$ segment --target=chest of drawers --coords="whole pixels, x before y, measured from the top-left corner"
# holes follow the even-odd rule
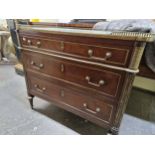
[[[26,81],[29,99],[32,109],[33,107],[33,97],[37,96],[46,100],[51,101],[56,105],[99,125],[105,128],[110,132],[117,135],[120,124],[125,109],[132,85],[133,80],[135,75],[138,71],[139,64],[147,41],[151,41],[152,36],[148,34],[148,35],[132,33],[105,33],[93,32],[90,30],[78,30],[59,28],[49,28],[25,26],[20,26],[19,33],[20,48],[22,52],[22,60],[24,67]]]

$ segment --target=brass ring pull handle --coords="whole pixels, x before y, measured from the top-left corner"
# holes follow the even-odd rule
[[[38,48],[41,46],[41,42],[40,41],[36,41],[38,42],[36,43]]]
[[[106,52],[104,60],[105,59],[106,60],[112,57],[112,53],[110,52]]]
[[[38,91],[42,93],[47,89],[45,87],[41,88],[36,84],[34,86],[37,90]]]
[[[29,40],[27,41],[28,45],[32,45],[32,44],[31,40]]]
[[[88,56],[91,57],[93,56],[93,51],[94,50],[90,49],[88,51]]]
[[[96,60],[105,61],[112,57],[112,53],[108,51],[108,52],[105,53],[105,57],[103,58],[101,58],[93,56],[93,52],[94,53],[92,49],[90,49],[89,48],[88,53],[89,58],[96,59]]]
[[[91,82],[91,78],[88,76],[86,76],[85,79],[87,80],[88,84],[94,86],[99,87],[104,85],[105,83],[105,81],[104,80],[100,80],[98,83],[98,84]]]
[[[24,40],[22,41],[26,41],[26,38],[25,37],[21,38]]]
[[[93,114],[95,114],[101,111],[99,107],[97,107],[95,111],[88,108],[87,103],[85,103],[82,105],[86,108],[84,109]]]
[[[33,61],[31,61],[31,65],[34,66],[32,67],[38,70],[42,69],[44,66],[43,64],[35,65],[37,64]]]

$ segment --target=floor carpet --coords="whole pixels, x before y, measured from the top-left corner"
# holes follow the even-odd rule
[[[34,100],[34,106],[35,110],[31,110],[28,102],[26,96],[27,95],[25,81],[24,77],[17,75],[12,65],[0,65],[0,135],[36,135],[69,135],[80,134],[99,135],[103,135],[107,132],[102,128],[84,119],[64,110],[59,108],[55,106],[51,103],[43,100],[36,97]],[[132,134],[137,135],[155,134],[155,94],[136,89],[133,89],[131,94],[127,108],[122,120],[119,135],[130,135]]]

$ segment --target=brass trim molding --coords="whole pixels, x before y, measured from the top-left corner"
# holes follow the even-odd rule
[[[88,61],[82,60],[76,59],[78,58],[73,58],[65,56],[63,56],[51,53],[47,53],[39,51],[33,50],[34,49],[29,49],[21,47],[18,47],[19,49],[31,51],[37,53],[43,54],[46,55],[44,54],[51,56],[59,58],[62,58],[67,60],[71,60],[77,62],[79,62],[87,64],[99,66],[108,68],[117,70],[122,71],[123,71],[135,74],[139,72],[139,69],[134,69],[126,68],[115,66],[110,65],[106,64],[104,64]]]
[[[136,42],[134,46],[134,50],[131,62],[130,63],[129,68],[134,69],[138,69],[139,67],[140,62],[145,48],[146,44],[146,42]]]
[[[72,35],[88,37],[105,38],[111,39],[128,40],[138,41],[153,42],[151,41],[155,40],[155,34],[146,33],[136,32],[116,32],[106,31],[88,30],[77,29],[54,27],[48,27],[27,25],[18,25],[19,29],[20,30],[27,31],[33,31],[46,33],[57,34]]]
[[[133,82],[135,75],[128,73],[128,77],[126,79],[126,84],[125,84],[123,89],[122,92],[121,96],[119,100],[119,107],[117,107],[118,110],[116,114],[116,118],[114,122],[114,127],[119,127],[120,125],[120,121],[122,118],[122,116],[125,111],[128,101],[128,99],[130,95],[131,90],[133,83]]]
[[[137,32],[113,32],[112,34],[113,36],[117,36],[120,37],[121,40],[121,37],[136,37],[137,39],[135,40],[140,41],[147,41],[145,42],[154,41],[151,39],[155,39],[154,36],[155,38],[154,34],[147,33]]]

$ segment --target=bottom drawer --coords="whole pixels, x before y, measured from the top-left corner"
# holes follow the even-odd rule
[[[44,98],[48,97],[49,98],[53,101],[55,101],[58,103],[56,104],[63,103],[64,105],[68,105],[74,108],[75,109],[76,107],[76,109],[88,114],[99,118],[103,120],[104,122],[109,123],[111,121],[113,113],[113,105],[106,103],[105,102],[82,94],[82,93],[77,92],[53,83],[54,82],[49,82],[40,78],[37,78],[33,76],[28,76],[29,86],[30,86],[30,90],[32,93],[44,95]]]

